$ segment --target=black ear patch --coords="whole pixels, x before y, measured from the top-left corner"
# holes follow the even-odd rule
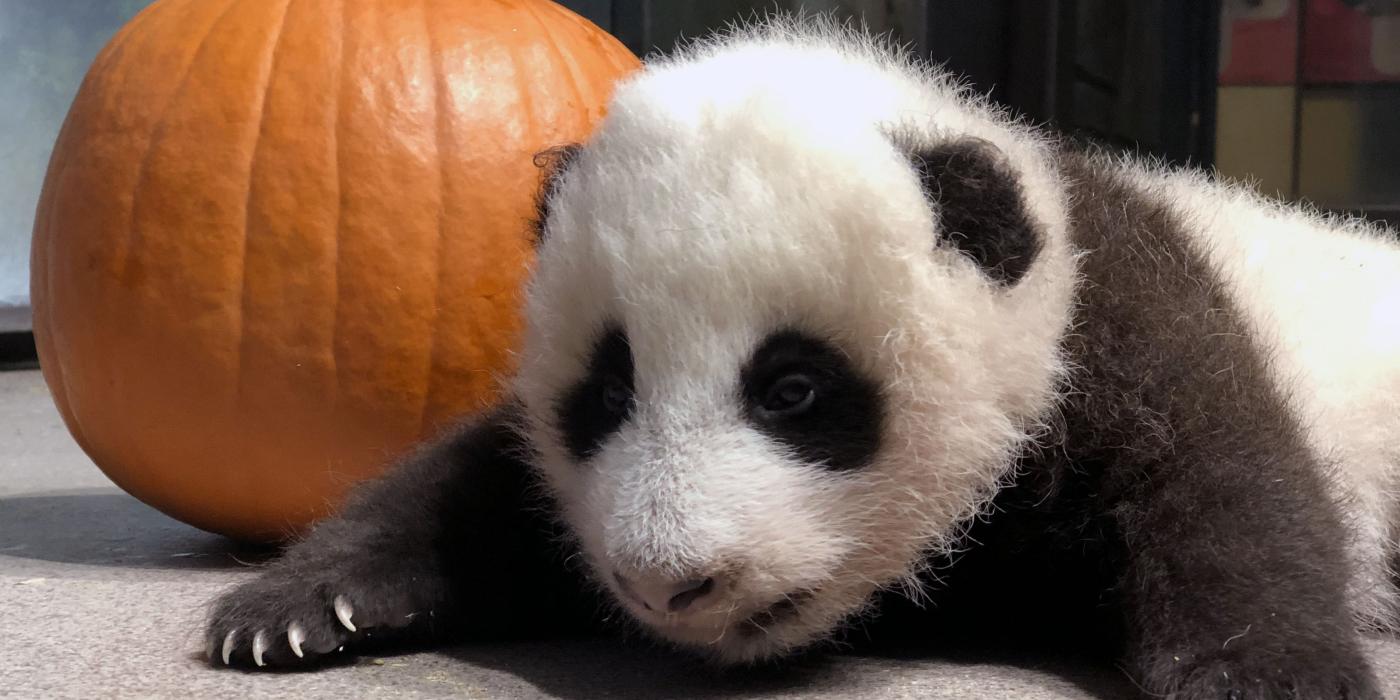
[[[1022,190],[1014,172],[996,147],[982,140],[965,139],[913,151],[910,155],[926,196],[936,205],[937,223],[941,236],[975,261],[992,280],[1008,286],[1016,284],[1030,268],[1042,247],[1042,239],[1026,209]]]
[[[556,193],[563,174],[583,146],[579,144],[568,144],[548,149],[536,154],[533,160],[534,165],[541,170],[541,181],[535,198],[535,213],[531,223],[534,243],[537,248],[544,243],[546,223],[550,214],[551,201]]]

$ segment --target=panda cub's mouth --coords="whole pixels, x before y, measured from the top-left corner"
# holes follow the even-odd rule
[[[816,591],[812,589],[804,589],[786,595],[780,600],[752,615],[744,620],[738,625],[738,629],[745,634],[764,634],[774,625],[783,623],[796,618],[801,613],[801,606],[816,595]]]

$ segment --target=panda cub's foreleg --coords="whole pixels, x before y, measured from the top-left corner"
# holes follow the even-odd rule
[[[313,664],[340,651],[352,651],[363,642],[382,639],[419,643],[478,633],[505,634],[527,631],[533,622],[556,623],[569,612],[556,610],[578,585],[568,585],[548,519],[536,502],[528,465],[521,461],[519,440],[508,426],[509,409],[498,409],[406,458],[381,478],[358,487],[339,514],[320,523],[256,578],[222,595],[212,606],[207,629],[207,651],[213,664],[280,667]]]
[[[1133,675],[1150,695],[1175,698],[1382,698],[1346,605],[1348,564],[1343,548],[1347,538],[1310,457],[1288,447],[1287,439],[1256,452],[1246,444],[1199,454],[1189,445],[1183,446],[1185,460],[1156,465],[1118,510],[1117,517],[1128,563],[1120,584],[1128,624],[1129,660]]]

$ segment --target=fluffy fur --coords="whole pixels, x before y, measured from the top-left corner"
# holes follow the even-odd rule
[[[619,87],[602,128],[565,170],[551,203],[550,232],[529,297],[527,338],[515,390],[526,407],[529,435],[548,483],[595,571],[669,569],[677,576],[700,565],[749,571],[714,618],[661,627],[669,639],[709,646],[732,660],[756,658],[809,642],[861,607],[877,586],[908,579],[926,552],[946,550],[1008,472],[1013,454],[1052,401],[1060,335],[1069,321],[1073,257],[1065,240],[1064,188],[1057,187],[1047,144],[970,99],[942,76],[913,71],[873,46],[770,28],[769,33],[698,48]],[[888,416],[884,451],[870,468],[840,478],[792,459],[746,428],[732,396],[733,371],[773,328],[794,324],[837,343],[860,371],[881,379]],[[938,227],[910,155],[951,137],[984,141],[1022,166],[1025,209],[1046,243],[1036,265],[1012,288],[991,293],[987,279],[954,243],[934,239]],[[637,359],[637,412],[623,431],[584,469],[561,448],[551,401],[582,375],[589,342],[612,320],[625,323]],[[794,591],[820,589],[800,618],[757,637],[725,635],[724,620],[742,620]],[[939,132],[918,116],[934,113]]]
[[[381,630],[454,631],[505,618],[536,631],[615,605],[653,635],[730,662],[772,658],[832,637],[867,612],[921,633],[1079,628],[1116,649],[1147,692],[1185,697],[1375,697],[1353,624],[1394,624],[1395,486],[1400,417],[1400,251],[1376,231],[1269,203],[1204,177],[1075,151],[999,112],[937,72],[841,28],[776,22],[695,46],[621,84],[595,137],[557,161],[541,202],[539,264],[528,293],[526,338],[506,406],[412,458],[299,543],[262,578],[222,597],[210,619],[211,656],[230,663],[289,664],[319,656],[290,653],[290,624],[321,653]],[[771,374],[817,388],[812,413],[765,412]],[[934,602],[922,611],[898,599]]]

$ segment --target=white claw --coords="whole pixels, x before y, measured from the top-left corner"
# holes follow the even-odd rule
[[[228,632],[224,638],[222,646],[222,660],[225,665],[229,665],[231,653],[233,649],[237,629]]]
[[[266,666],[263,660],[263,654],[267,647],[266,633],[262,630],[255,632],[253,643],[253,658],[257,666],[260,667]]]
[[[353,609],[350,603],[342,596],[336,596],[333,601],[333,607],[337,618],[349,631],[355,632],[357,628],[351,621],[353,613]]]
[[[299,658],[304,658],[303,652],[301,648],[301,644],[305,639],[305,632],[301,625],[297,622],[292,622],[287,629],[287,636],[290,648],[295,655]]]

